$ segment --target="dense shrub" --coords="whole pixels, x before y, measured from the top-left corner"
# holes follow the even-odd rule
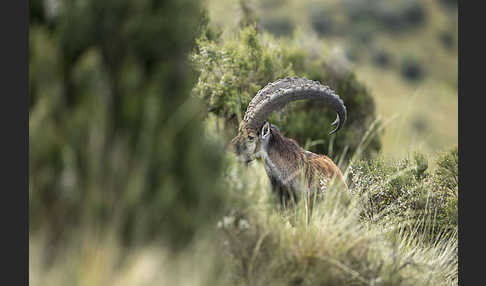
[[[354,74],[338,64],[332,57],[326,58],[322,56],[315,58],[303,48],[290,39],[275,40],[272,36],[258,34],[252,26],[243,29],[236,39],[213,41],[203,38],[199,39],[197,48],[192,55],[192,61],[195,68],[199,73],[199,80],[193,91],[194,95],[204,100],[209,111],[225,119],[227,124],[226,128],[229,132],[228,137],[233,136],[250,100],[258,91],[268,83],[287,76],[300,76],[319,81],[333,88],[340,95],[348,109],[348,118],[343,128],[336,137],[327,135],[336,116],[335,112],[321,102],[313,101],[294,102],[281,112],[274,113],[269,120],[280,128],[286,136],[296,139],[301,145],[317,140],[322,143],[310,146],[310,150],[327,154],[332,144],[333,154],[341,155],[348,148],[348,154],[354,154],[373,121],[376,119],[374,101],[365,86],[357,81]],[[381,148],[379,136],[370,136],[363,154],[368,157],[373,155]]]
[[[458,149],[459,148],[455,147],[447,152],[442,153],[439,157],[437,161],[438,168],[435,174],[436,174],[435,181],[439,187],[450,192],[457,192],[458,188],[458,182],[459,178],[458,169]]]
[[[75,231],[87,227],[96,230],[115,230],[126,244],[143,243],[162,238],[173,246],[184,246],[193,238],[198,229],[212,223],[222,206],[223,194],[218,178],[223,166],[219,145],[205,138],[200,116],[203,114],[190,93],[195,79],[187,63],[187,54],[194,46],[196,35],[200,33],[200,8],[196,1],[68,1],[59,12],[55,26],[49,32],[38,13],[39,1],[31,7],[37,20],[30,24],[30,83],[29,138],[30,228],[32,236],[41,230],[54,242],[64,240]]]
[[[386,162],[380,159],[373,161],[357,161],[351,165],[349,171],[350,185],[353,192],[366,195],[368,199],[363,202],[363,217],[374,222],[384,222],[388,224],[393,224],[406,222],[410,229],[419,228],[426,236],[435,240],[444,233],[454,234],[457,230],[457,208],[458,178],[457,169],[458,165],[457,147],[435,158],[438,167],[433,171],[428,171],[428,162],[424,155],[417,153],[411,158],[401,160],[394,162]]]

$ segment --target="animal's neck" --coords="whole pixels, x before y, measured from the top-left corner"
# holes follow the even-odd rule
[[[296,167],[298,164],[301,154],[301,148],[294,140],[287,138],[276,132],[273,133],[267,145],[262,150],[262,155],[267,173],[271,178],[278,179],[284,183],[294,179],[297,175],[298,170]]]
[[[291,160],[296,160],[301,152],[301,147],[293,140],[285,137],[278,133],[274,133],[270,139],[267,150],[268,150],[269,156],[277,158],[281,158],[286,161]]]

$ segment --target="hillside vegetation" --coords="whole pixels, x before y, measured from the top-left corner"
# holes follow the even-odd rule
[[[440,26],[454,35],[442,35],[438,43],[454,51],[455,31],[439,24],[442,13],[455,13],[449,1],[426,2],[399,1],[403,6],[386,6],[384,1],[304,1],[262,1],[260,6],[250,1],[143,0],[75,1],[30,1],[29,215],[29,283],[37,285],[458,285],[458,157],[454,113],[455,84],[452,58],[440,66],[407,59],[405,71],[397,68],[400,41],[419,42],[411,33],[423,36]],[[306,149],[329,155],[342,169],[351,192],[331,187],[312,208],[302,199],[296,207],[283,209],[271,193],[262,162],[255,161],[245,168],[226,149],[250,100],[267,83],[288,75],[318,80],[336,90],[348,108],[349,119],[339,133],[328,136],[335,114],[325,106],[304,101],[293,103],[268,119]],[[365,41],[368,34],[374,42],[390,40],[388,57],[378,56],[375,63],[356,41]],[[403,109],[405,101],[412,111],[393,120],[393,113]],[[371,6],[359,13],[351,3]],[[429,89],[412,98],[408,91]],[[352,52],[338,47],[356,47],[355,58]],[[409,119],[422,112],[427,114],[415,121]],[[299,17],[305,13],[330,16]],[[449,116],[441,122],[436,111]],[[364,27],[357,35],[351,33],[357,26]]]

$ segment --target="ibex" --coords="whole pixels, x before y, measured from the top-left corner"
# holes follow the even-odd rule
[[[285,205],[291,200],[297,201],[297,193],[303,190],[311,193],[316,190],[326,189],[330,181],[335,178],[347,188],[341,171],[330,158],[324,155],[319,155],[305,150],[294,140],[283,136],[277,127],[266,121],[272,112],[282,108],[287,104],[293,101],[307,99],[322,100],[331,106],[337,113],[337,117],[331,126],[338,125],[330,134],[337,132],[343,125],[346,119],[347,112],[343,102],[335,92],[328,87],[322,85],[318,82],[295,77],[276,80],[261,89],[251,101],[248,106],[243,119],[240,123],[237,136],[231,142],[238,159],[246,164],[258,158],[263,158],[264,166],[273,190],[279,197],[281,203]]]

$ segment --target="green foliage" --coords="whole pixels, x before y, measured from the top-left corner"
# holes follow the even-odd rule
[[[367,194],[342,192],[338,189],[328,188],[324,200],[312,207],[312,214],[304,199],[291,209],[281,210],[272,201],[263,167],[257,164],[247,167],[231,162],[225,170],[225,183],[228,194],[227,215],[221,218],[216,228],[211,227],[213,235],[198,237],[195,247],[186,248],[177,255],[169,256],[159,244],[143,245],[139,248],[123,249],[114,238],[84,235],[78,239],[84,242],[79,246],[73,245],[63,250],[54,262],[54,267],[45,269],[38,267],[49,244],[36,240],[30,247],[32,261],[29,269],[32,285],[100,284],[133,285],[161,284],[166,285],[389,285],[457,285],[458,273],[457,236],[444,236],[432,243],[426,243],[421,236],[414,235],[395,220],[389,225],[382,221],[369,222],[360,218],[360,207]],[[414,164],[422,167],[414,168],[408,179],[419,178],[424,174],[423,158],[419,154],[413,160]],[[120,266],[119,261],[125,255],[131,258]]]
[[[459,178],[458,169],[458,150],[457,146],[447,152],[442,153],[437,160],[437,168],[435,180],[435,183],[445,191],[453,192],[457,192],[458,188],[458,182]]]
[[[201,13],[198,2],[186,0],[156,1],[155,0],[64,1],[57,12],[46,13],[45,1],[31,1],[29,76],[30,84],[29,137],[29,245],[33,252],[29,259],[30,284],[143,285],[151,284],[184,285],[428,285],[457,284],[457,236],[440,234],[457,234],[458,170],[457,148],[439,155],[431,172],[426,156],[418,154],[397,162],[386,162],[382,159],[355,162],[348,171],[352,193],[336,192],[332,187],[311,213],[304,200],[293,209],[281,211],[270,201],[268,181],[262,166],[255,164],[245,168],[222,157],[224,141],[207,130],[209,123],[226,121],[224,131],[233,132],[253,95],[268,82],[287,76],[304,76],[329,85],[339,93],[348,108],[348,120],[341,132],[331,137],[327,135],[335,112],[315,102],[296,102],[270,118],[288,136],[318,152],[332,154],[358,154],[364,149],[365,158],[380,150],[380,141],[370,126],[376,119],[373,99],[366,88],[334,58],[324,52],[311,53],[293,39],[276,39],[259,33],[251,24],[255,22],[249,7],[239,36],[230,40],[220,39],[221,31],[209,29],[207,13]],[[196,73],[186,64],[190,52]],[[201,107],[198,97],[210,112],[210,117]],[[230,213],[216,225],[224,210]]]
[[[182,247],[192,240],[198,230],[212,224],[223,205],[224,196],[219,178],[223,167],[223,160],[220,154],[222,146],[206,138],[201,121],[202,109],[190,95],[194,81],[193,72],[187,64],[187,55],[194,47],[196,34],[201,33],[200,26],[204,19],[197,1],[114,1],[70,1],[61,6],[51,31],[40,21],[33,21],[30,28],[30,82],[31,86],[29,174],[30,188],[30,233],[42,230],[50,235],[49,241],[57,242],[65,239],[74,231],[86,225],[103,231],[109,225],[118,232],[127,246],[162,238],[175,247]],[[38,17],[39,2],[34,2],[32,17]]]
[[[366,195],[367,199],[363,201],[363,217],[373,222],[381,221],[391,224],[405,221],[411,230],[418,228],[428,237],[434,240],[445,233],[454,234],[457,230],[457,194],[458,190],[457,179],[457,147],[435,159],[438,166],[433,172],[428,172],[428,162],[424,155],[416,153],[412,159],[406,159],[395,162],[386,162],[381,159],[373,161],[359,161],[352,164],[349,170],[349,175],[353,192]]]
[[[432,177],[433,185],[440,192],[442,199],[444,202],[444,207],[438,214],[439,220],[444,222],[445,225],[449,227],[457,227],[458,223],[458,185],[459,181],[458,166],[458,149],[457,146],[450,150],[439,155],[439,156],[436,162],[437,168]]]
[[[334,154],[343,154],[348,147],[349,154],[353,154],[357,149],[364,136],[376,118],[374,101],[365,86],[358,81],[351,71],[342,71],[322,56],[315,58],[293,40],[284,38],[277,40],[268,35],[261,36],[252,25],[243,29],[235,40],[210,40],[202,36],[191,58],[195,68],[199,73],[199,80],[192,93],[204,101],[209,111],[225,119],[228,128],[233,136],[248,104],[253,96],[268,83],[287,76],[298,76],[320,81],[337,91],[348,109],[348,117],[343,129],[335,137],[328,134],[336,116],[334,111],[323,103],[314,101],[305,101],[292,103],[281,112],[274,113],[269,120],[280,128],[288,137],[293,138],[303,145],[309,140],[322,140],[325,144],[313,145],[310,150],[325,154],[332,139]],[[362,154],[366,157],[372,157],[381,147],[379,137],[374,135],[369,138],[367,147]]]
[[[305,200],[301,200],[293,209],[281,210],[271,203],[270,193],[261,191],[259,169],[255,167],[245,170],[237,168],[238,178],[229,176],[230,193],[235,201],[234,206],[235,211],[222,219],[218,225],[221,230],[220,240],[223,247],[221,257],[225,262],[229,280],[226,284],[237,285],[428,285],[451,285],[457,282],[457,238],[453,236],[443,237],[432,244],[426,242],[422,236],[414,236],[405,222],[394,220],[388,225],[384,220],[378,220],[372,223],[360,217],[360,206],[366,198],[366,193],[346,193],[334,188],[329,188],[326,192],[324,200],[314,206],[311,214]],[[418,155],[409,163],[410,171],[401,178],[385,177],[393,181],[392,186],[411,187],[413,181],[423,179],[425,164],[423,156]],[[380,187],[378,181],[371,183],[367,182],[371,188]],[[382,166],[381,161],[376,161],[377,166]],[[406,168],[402,162],[398,168]],[[375,169],[385,171],[385,167]]]

